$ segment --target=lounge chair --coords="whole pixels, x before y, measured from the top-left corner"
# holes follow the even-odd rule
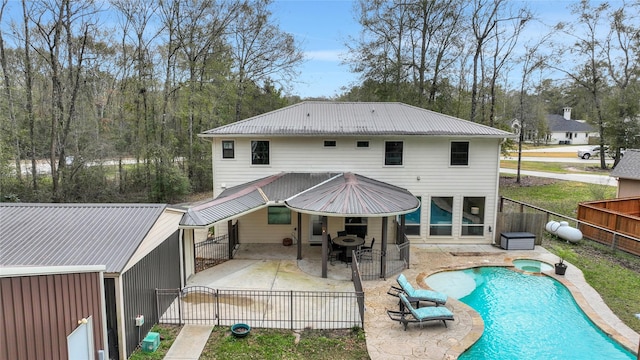
[[[411,303],[417,303],[416,307],[420,307],[419,304],[420,301],[426,301],[434,303],[437,306],[446,304],[447,298],[446,294],[430,290],[420,289],[414,289],[404,275],[405,274],[400,274],[397,279],[397,281],[400,287],[392,286],[387,293],[397,297],[401,294],[405,294],[408,299]]]
[[[446,328],[447,326],[446,321],[450,321],[454,320],[454,315],[447,307],[427,307],[415,308],[404,294],[399,294],[400,302],[400,311],[387,310],[388,315],[392,320],[400,322],[404,326],[404,330],[406,331],[408,323],[413,323],[415,322],[420,323],[421,328],[423,322],[437,320],[442,321]]]

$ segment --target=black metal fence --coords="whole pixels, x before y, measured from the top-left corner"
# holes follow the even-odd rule
[[[199,242],[194,245],[196,257],[196,272],[204,270],[222,263],[233,258],[235,251],[238,250],[239,240],[239,223],[237,220],[234,224],[230,224],[228,231],[228,234],[218,236]]]
[[[376,249],[367,249],[354,251],[354,258],[357,259],[359,273],[361,280],[370,280],[385,279],[390,276],[397,274],[408,268],[408,256],[410,243],[408,241],[401,244],[393,244],[387,247],[386,253]]]
[[[342,329],[356,326],[364,327],[364,292],[321,292],[254,290],[232,290],[214,289],[202,286],[192,286],[181,289],[156,289],[156,295],[159,323],[164,324],[210,324],[220,326],[232,325],[239,322],[248,324],[253,327],[262,328],[303,329],[307,328],[320,329]]]

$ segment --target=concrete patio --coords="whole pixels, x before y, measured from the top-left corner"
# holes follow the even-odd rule
[[[455,314],[455,320],[446,327],[440,322],[427,323],[421,327],[411,323],[405,332],[400,324],[389,319],[386,309],[398,309],[397,299],[385,293],[395,281],[395,277],[365,282],[365,326],[367,347],[371,359],[455,359],[482,335],[484,325],[482,320],[474,310],[453,298],[449,298],[446,306]],[[188,285],[202,285],[215,288],[320,291],[353,291],[349,267],[342,263],[328,266],[328,279],[321,278],[321,246],[303,246],[303,260],[296,260],[296,246],[250,244],[240,247],[235,259],[201,272],[191,278]],[[412,283],[427,289],[424,279],[435,272],[481,266],[510,266],[515,259],[534,259],[553,264],[558,259],[542,247],[536,246],[535,250],[505,250],[489,245],[439,245],[417,244],[411,247],[411,267],[403,272]],[[581,272],[569,264],[566,276],[556,276],[551,270],[548,275],[556,278],[568,288],[584,311],[602,330],[628,348],[637,351],[640,335],[621,322],[604,303],[599,295],[586,282]],[[180,346],[178,341],[174,346]]]

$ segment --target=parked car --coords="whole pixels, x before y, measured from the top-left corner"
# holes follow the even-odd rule
[[[580,158],[584,159],[588,159],[592,157],[599,157],[600,153],[600,146],[593,146],[586,149],[582,149],[578,150],[577,155]],[[609,158],[615,158],[615,151],[605,146],[605,152]],[[623,157],[626,150],[621,148],[620,153],[620,157]]]
[[[577,157],[584,159],[588,159],[592,157],[598,157],[600,154],[600,146],[591,146],[591,147],[584,149],[579,149],[577,153]],[[605,151],[609,151],[607,147],[605,147]]]

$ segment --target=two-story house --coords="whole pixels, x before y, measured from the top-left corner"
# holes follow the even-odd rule
[[[216,234],[226,234],[229,221],[239,220],[239,238],[245,243],[279,243],[296,229],[301,235],[301,243],[320,242],[323,230],[334,236],[341,230],[369,239],[385,235],[393,244],[396,225],[404,214],[406,236],[413,243],[486,244],[493,243],[497,207],[501,142],[506,138],[515,137],[512,133],[401,103],[367,103],[310,101],[297,104],[206,131],[199,136],[212,143],[214,200],[189,209],[181,225],[187,227],[215,226]],[[296,219],[299,213],[301,220],[298,230]],[[322,224],[322,217],[328,217],[326,224]]]

